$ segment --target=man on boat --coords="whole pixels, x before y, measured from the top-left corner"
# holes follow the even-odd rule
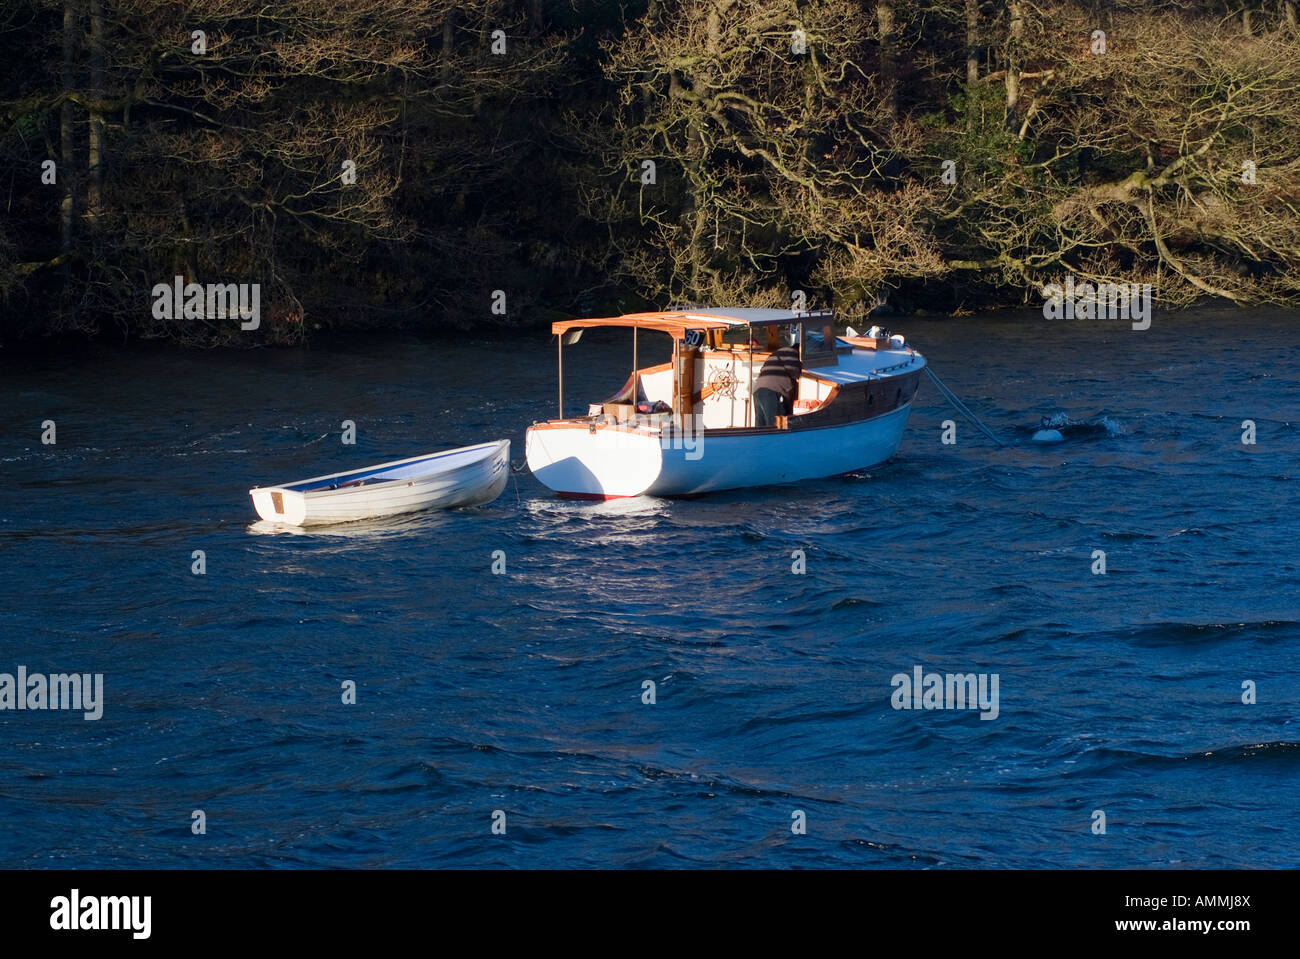
[[[773,426],[778,415],[792,416],[794,398],[802,371],[802,366],[797,345],[787,345],[773,352],[764,363],[754,384],[755,425],[760,427]]]

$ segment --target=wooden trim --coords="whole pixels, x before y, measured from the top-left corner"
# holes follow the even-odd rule
[[[559,321],[552,324],[552,334],[561,334],[575,328],[623,327],[654,330],[676,336],[692,330],[731,329],[737,322],[712,317],[686,318],[682,316],[652,313],[606,318]]]
[[[729,329],[746,326],[756,327],[788,325],[807,321],[818,322],[822,321],[833,322],[833,312],[828,310],[817,313],[792,313],[769,320],[751,321],[729,316],[705,316],[688,309],[667,311],[656,311],[601,318],[581,318],[553,322],[551,329],[552,334],[560,334],[576,328],[617,327],[636,327],[655,330],[676,335],[691,330]]]
[[[889,338],[885,337],[869,337],[863,336],[851,337],[846,335],[838,338],[856,348],[872,350],[887,350],[891,348]]]
[[[683,417],[693,414],[695,386],[695,363],[700,354],[698,349],[684,346],[676,351],[673,389],[672,410],[679,424],[684,424]]]
[[[658,436],[658,431],[652,432],[640,427],[634,423],[629,424],[619,423],[593,423],[589,418],[580,420],[557,420],[535,423],[529,427],[526,432],[536,430],[572,430],[589,432],[605,430],[640,434],[654,437]]]

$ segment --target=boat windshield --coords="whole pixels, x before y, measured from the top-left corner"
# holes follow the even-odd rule
[[[813,366],[836,365],[836,355],[837,343],[833,323],[826,318],[809,319],[799,324],[798,338],[801,358],[805,366]]]

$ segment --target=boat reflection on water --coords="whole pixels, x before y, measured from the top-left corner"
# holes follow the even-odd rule
[[[538,497],[527,500],[524,505],[529,512],[539,517],[548,514],[577,514],[588,517],[658,519],[671,513],[673,503],[669,500],[651,496],[617,498],[605,500]]]
[[[441,529],[454,527],[459,511],[427,511],[372,519],[316,526],[297,526],[274,521],[260,520],[247,525],[246,530],[249,534],[260,536],[273,536],[282,535],[303,536],[319,540],[378,540],[399,536],[440,531]]]

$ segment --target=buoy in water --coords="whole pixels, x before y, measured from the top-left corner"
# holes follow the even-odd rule
[[[1065,439],[1063,435],[1059,430],[1053,429],[1040,429],[1033,434],[1032,441],[1042,443],[1056,443],[1061,442]]]

